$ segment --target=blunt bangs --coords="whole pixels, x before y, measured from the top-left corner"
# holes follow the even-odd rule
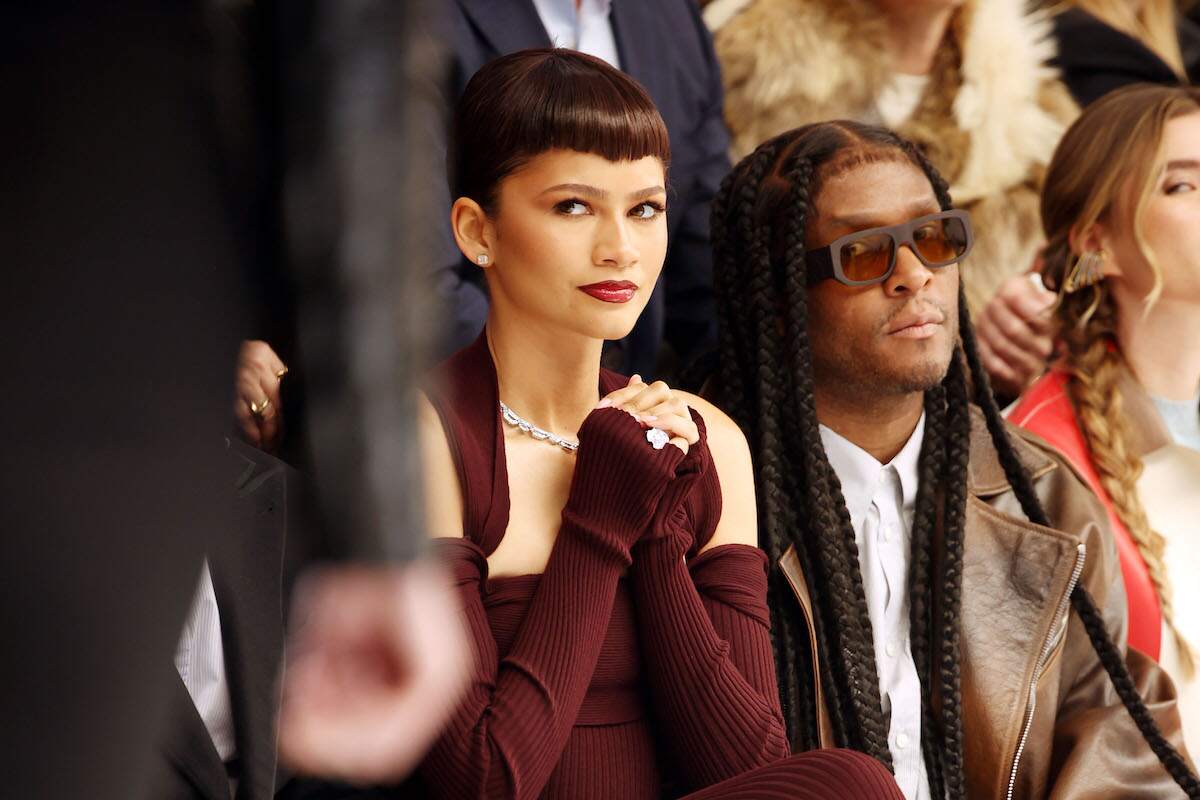
[[[472,198],[489,211],[494,205],[497,183],[539,154],[556,148],[597,155],[611,161],[631,161],[653,156],[669,166],[670,154],[669,136],[664,121],[643,87],[631,78],[597,58],[567,49],[524,50],[488,63],[470,81],[457,110],[452,140],[451,187],[455,196]]]

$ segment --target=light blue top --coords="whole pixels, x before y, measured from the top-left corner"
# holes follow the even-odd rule
[[[612,0],[580,0],[578,7],[575,0],[532,0],[552,44],[556,47],[570,48],[599,58],[616,68],[620,68],[619,57],[610,18]]]
[[[1157,397],[1151,397],[1174,442],[1194,450],[1200,451],[1200,392],[1195,397],[1184,401],[1175,401]]]

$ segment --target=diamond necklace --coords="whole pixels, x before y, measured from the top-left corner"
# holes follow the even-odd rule
[[[511,427],[516,427],[536,440],[543,441],[556,445],[567,452],[572,453],[578,450],[579,443],[561,437],[532,424],[525,420],[514,412],[501,400],[499,404],[503,421]]]

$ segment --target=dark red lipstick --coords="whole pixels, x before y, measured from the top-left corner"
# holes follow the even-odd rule
[[[638,288],[637,284],[627,281],[605,281],[578,287],[582,291],[599,300],[610,303],[625,303],[632,299]]]

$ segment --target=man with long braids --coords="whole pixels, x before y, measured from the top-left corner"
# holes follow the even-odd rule
[[[719,360],[707,393],[744,428],[755,463],[761,544],[774,564],[771,587],[774,639],[784,713],[794,749],[851,746],[889,764],[907,798],[1200,797],[1200,787],[1183,746],[1171,682],[1147,659],[1126,648],[1125,603],[1117,560],[1103,512],[1076,473],[1042,443],[1007,426],[997,411],[978,353],[959,278],[973,241],[969,217],[952,207],[946,183],[912,144],[883,129],[846,121],[808,125],[765,142],[727,177],[712,211],[720,332]]]

